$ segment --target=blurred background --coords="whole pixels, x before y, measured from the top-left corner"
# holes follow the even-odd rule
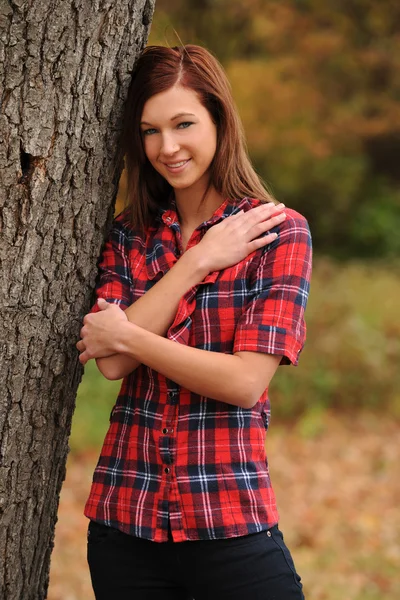
[[[298,368],[281,368],[271,384],[272,426],[266,439],[271,471],[281,513],[281,527],[304,582],[306,598],[316,600],[392,600],[400,598],[400,444],[400,70],[400,4],[395,0],[291,0],[157,0],[149,43],[174,46],[181,42],[203,44],[217,56],[227,71],[244,125],[252,161],[276,198],[308,217],[314,241],[314,270],[307,314],[308,338]],[[67,477],[62,493],[50,582],[49,600],[89,600],[93,598],[85,560],[87,520],[81,515],[91,479],[120,383],[106,381],[89,364],[79,390],[71,437]],[[117,212],[123,207],[124,181],[122,177]]]

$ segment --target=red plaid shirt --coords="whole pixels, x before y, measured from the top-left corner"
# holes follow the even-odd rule
[[[268,426],[270,410],[267,389],[253,409],[246,409],[209,399],[189,391],[144,365],[140,366],[124,379],[119,396],[111,414],[110,425],[94,475],[91,491],[85,509],[85,516],[135,536],[160,542],[167,541],[169,520],[174,541],[227,538],[258,532],[277,523],[278,515],[265,452],[265,431]],[[282,363],[296,364],[305,339],[304,311],[308,295],[311,266],[311,241],[306,219],[288,208],[286,221],[277,228],[278,238],[233,267],[210,274],[182,297],[174,320],[166,336],[175,342],[206,350],[231,354],[240,351],[251,351],[282,355]],[[132,229],[127,210],[117,217],[101,258],[97,296],[118,304],[125,309],[152,287],[177,262],[180,228],[175,210],[166,210],[155,225],[143,236]],[[260,203],[254,200],[245,199],[235,205],[225,202],[208,221],[198,227],[191,239],[190,246],[197,244],[209,227],[241,209],[248,210]]]

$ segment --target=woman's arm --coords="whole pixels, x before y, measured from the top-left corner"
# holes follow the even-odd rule
[[[81,333],[82,340],[77,345],[80,352],[80,360],[84,365],[88,360],[118,352],[134,358],[195,393],[236,405],[248,408],[253,406],[269,383],[282,357],[296,365],[305,337],[304,314],[308,293],[311,268],[311,240],[306,220],[292,210],[291,218],[282,225],[279,237],[262,256],[253,282],[249,282],[250,301],[235,330],[234,353],[230,355],[189,347],[153,334],[128,322],[124,313],[117,306],[105,303],[100,313],[86,316]]]
[[[81,364],[86,364],[87,360],[116,352],[134,359],[146,365],[193,392],[203,396],[245,408],[253,407],[269,384],[281,360],[281,356],[277,356],[252,352],[239,352],[233,355],[193,348],[156,335],[128,322],[123,313],[117,306],[107,305],[103,307],[104,318],[101,323],[98,318],[95,325],[93,318],[98,315],[88,315],[81,333],[85,349],[80,358]]]
[[[211,272],[220,270],[238,263],[249,254],[273,241],[277,234],[271,234],[259,237],[285,220],[284,205],[276,206],[270,203],[261,205],[245,213],[239,213],[210,228],[198,245],[186,251],[169,272],[164,275],[160,281],[143,296],[126,309],[125,313],[129,321],[159,336],[165,336],[175,316],[181,298],[190,288],[198,284]],[[122,354],[115,354],[106,358],[100,358],[96,360],[98,368],[107,379],[119,379],[130,373],[141,363],[138,359]]]
[[[169,272],[165,274],[159,282],[143,296],[125,310],[127,320],[160,336],[164,336],[173,320],[181,297],[193,286],[200,282],[209,273],[208,268],[200,253],[188,250],[180,259]],[[141,362],[131,356],[120,354],[114,354],[105,358],[95,359],[100,372],[108,379],[113,380],[120,379],[136,369]],[[99,298],[99,308],[104,305]]]

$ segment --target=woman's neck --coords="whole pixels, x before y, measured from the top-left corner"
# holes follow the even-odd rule
[[[193,193],[193,190],[176,190],[175,193],[176,206],[178,211],[181,228],[192,231],[202,223],[210,219],[214,213],[225,200],[214,188],[211,188],[203,200],[201,195]]]

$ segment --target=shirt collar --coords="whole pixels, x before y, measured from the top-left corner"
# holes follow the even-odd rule
[[[161,209],[157,221],[159,225],[156,229],[151,227],[148,232],[146,243],[146,266],[149,279],[153,280],[160,271],[164,274],[177,262],[176,251],[175,231],[179,228],[179,220],[174,201],[168,209]],[[206,229],[241,210],[246,211],[253,206],[251,202],[248,198],[244,198],[238,202],[232,203],[226,200],[218,207],[210,219],[200,224],[197,229]],[[205,278],[204,283],[214,281],[217,276],[217,274],[210,274]]]

